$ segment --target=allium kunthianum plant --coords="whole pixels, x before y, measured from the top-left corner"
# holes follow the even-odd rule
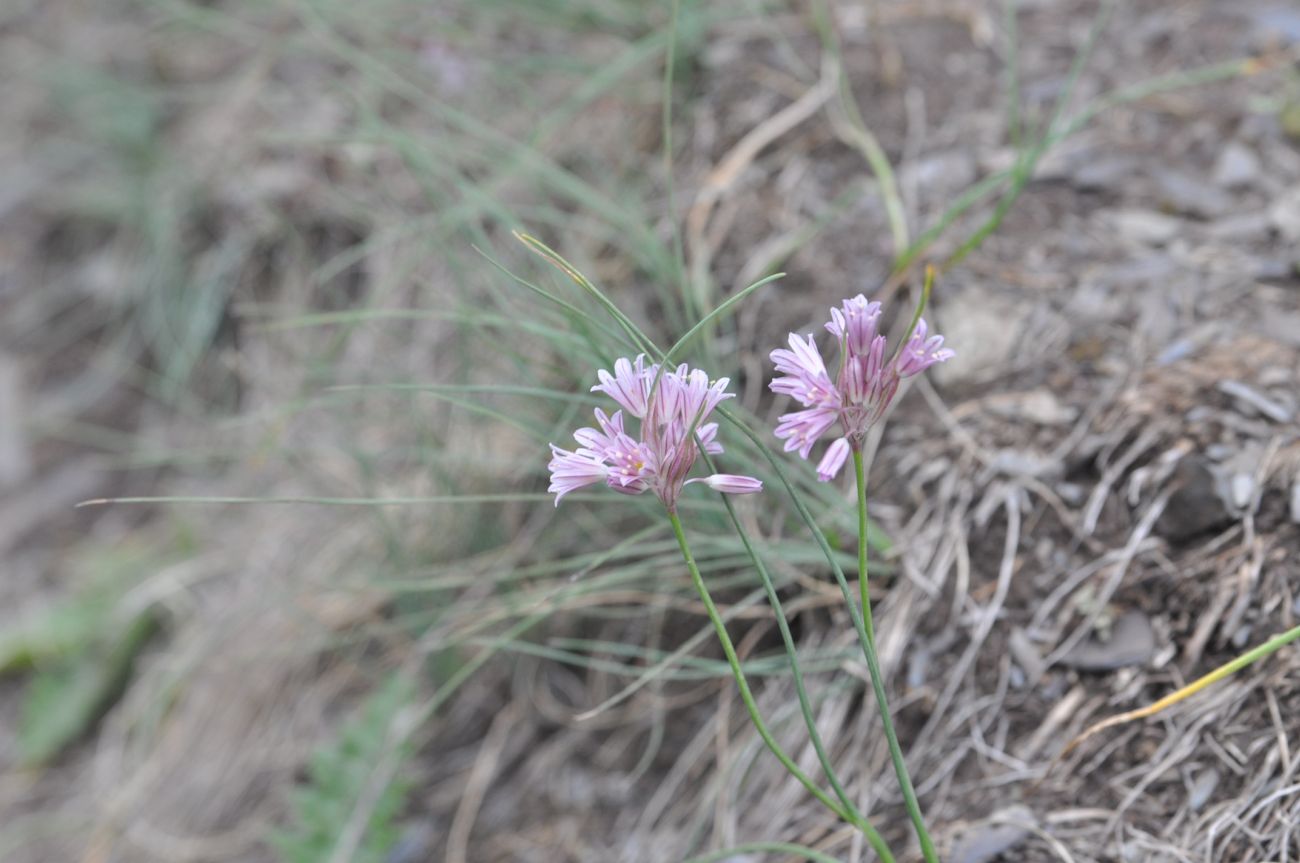
[[[707,455],[723,454],[723,447],[717,440],[718,424],[707,420],[721,402],[734,396],[726,391],[729,379],[710,381],[706,372],[683,365],[671,371],[638,355],[635,359],[619,358],[612,372],[600,369],[594,390],[608,395],[620,407],[611,415],[598,408],[594,411],[597,427],[580,428],[573,434],[578,446],[570,450],[551,444],[550,491],[556,495],[556,506],[568,492],[600,483],[619,493],[633,495],[652,492],[663,504],[694,585],[717,634],[750,719],[766,745],[788,771],[837,816],[861,829],[881,860],[892,863],[894,856],[876,829],[864,818],[838,781],[814,723],[792,649],[791,656],[805,718],[815,748],[838,799],[824,792],[793,760],[777,742],[761,716],[732,641],[692,553],[678,513],[678,501],[686,486],[697,482],[725,494],[750,494],[762,491],[762,482],[750,476],[717,473],[688,479],[696,461]],[[765,570],[761,570],[770,601],[780,607]],[[779,612],[783,635],[788,635],[783,615]],[[629,432],[628,416],[638,425]]]
[[[789,334],[789,349],[776,349],[770,354],[777,373],[769,388],[798,400],[805,409],[781,416],[775,434],[785,442],[784,450],[808,458],[819,439],[836,427],[839,435],[827,448],[817,467],[818,478],[825,483],[837,477],[850,453],[853,458],[857,494],[860,615],[854,615],[900,789],[926,861],[938,860],[923,820],[892,721],[877,657],[868,587],[867,494],[862,448],[868,431],[882,420],[903,381],[955,356],[953,351],[943,347],[943,336],[931,335],[921,314],[932,286],[933,271],[927,271],[925,286],[907,337],[891,356],[886,336],[878,332],[882,306],[860,295],[843,301],[840,308],[832,308],[825,329],[835,338],[839,352],[839,369],[833,382],[812,335]]]
[[[892,863],[896,859],[878,831],[868,822],[841,784],[818,731],[781,604],[765,566],[742,531],[741,536],[767,593],[786,647],[805,725],[833,794],[826,792],[793,761],[772,735],[757,706],[733,644],[689,546],[677,504],[694,483],[726,495],[762,492],[762,481],[748,475],[713,472],[692,476],[698,461],[712,466],[712,456],[723,454],[718,423],[709,419],[729,397],[727,378],[713,380],[701,369],[650,361],[644,355],[616,360],[612,371],[600,370],[593,391],[605,394],[618,406],[611,414],[597,407],[594,426],[576,430],[573,449],[551,444],[550,488],[558,504],[569,492],[599,484],[625,496],[652,493],[662,503],[694,585],[712,623],[749,716],[760,737],[786,770],[835,815],[858,828],[883,862]],[[776,436],[807,459],[817,440],[838,424],[841,433],[821,460],[817,473],[824,482],[834,478],[852,453],[858,482],[860,610],[838,565],[833,566],[859,635],[904,800],[927,861],[938,860],[925,829],[889,713],[875,647],[867,589],[865,480],[861,449],[867,430],[881,421],[901,382],[952,356],[938,336],[930,336],[918,308],[902,346],[889,357],[885,337],[877,332],[881,307],[859,295],[833,310],[827,328],[839,342],[841,361],[833,381],[812,339],[791,336],[791,349],[772,352],[779,374],[771,389],[799,400],[805,409],[782,417]],[[582,278],[547,248],[546,254],[576,280]],[[927,278],[921,306],[928,296],[931,279]]]

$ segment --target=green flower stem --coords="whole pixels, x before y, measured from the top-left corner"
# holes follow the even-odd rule
[[[722,501],[742,543],[760,578],[769,603],[773,611],[788,657],[801,712],[817,757],[830,784],[846,810],[861,821],[862,816],[840,782],[827,753],[818,730],[799,664],[794,640],[779,597],[770,574],[739,520],[729,496],[723,494]],[[717,472],[707,453],[703,453],[707,465],[712,472]]]
[[[865,837],[883,863],[895,863],[895,858],[880,834],[855,811],[848,810],[820,788],[801,770],[775,740],[762,719],[727,630],[706,586],[686,539],[680,520],[675,512],[669,510],[668,515],[680,548],[696,589],[712,622],[731,669],[745,707],[756,730],[768,748],[790,774],[796,778],[812,795],[842,820],[855,826],[862,831]]]
[[[884,728],[891,757],[908,814],[915,828],[924,858],[929,863],[938,863],[938,856],[928,834],[891,717],[875,644],[868,585],[868,549],[866,491],[866,480],[860,444],[852,447],[857,493],[859,548],[859,586],[862,627],[860,634],[873,688]]]

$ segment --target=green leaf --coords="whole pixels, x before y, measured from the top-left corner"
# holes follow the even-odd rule
[[[401,713],[409,707],[415,694],[408,679],[395,674],[370,695],[332,743],[318,750],[311,760],[308,783],[295,791],[292,800],[293,815],[289,826],[273,831],[267,838],[281,860],[290,863],[319,863],[346,849],[347,832],[358,817],[365,820],[361,839],[346,858],[354,863],[381,863],[399,834],[394,825],[410,789],[400,769],[412,756],[413,747],[406,735],[393,735]],[[382,765],[395,763],[398,769],[387,775]]]
[[[40,670],[29,684],[23,704],[18,736],[20,755],[24,765],[30,766],[50,761],[88,732],[120,697],[127,685],[136,659],[160,625],[160,615],[151,607],[136,614],[119,630],[107,632],[77,655],[47,670]]]

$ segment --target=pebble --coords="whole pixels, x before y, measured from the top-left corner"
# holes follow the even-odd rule
[[[1273,226],[1287,242],[1300,242],[1300,185],[1280,195],[1274,202],[1269,210],[1269,216]]]
[[[1150,619],[1143,613],[1136,611],[1128,611],[1115,623],[1107,640],[1103,641],[1094,637],[1082,642],[1060,659],[1060,664],[1085,671],[1109,671],[1131,666],[1142,665],[1149,661],[1155,652],[1155,635]]]
[[[989,469],[996,474],[1011,476],[1046,477],[1060,472],[1060,461],[1022,450],[1002,449],[995,453],[989,464]]]
[[[1176,486],[1155,526],[1155,532],[1175,542],[1187,540],[1199,534],[1232,521],[1234,517],[1226,502],[1219,492],[1217,479],[1210,462],[1203,457],[1192,455],[1179,462],[1172,481]]]
[[[1055,485],[1055,490],[1064,502],[1073,506],[1080,505],[1086,498],[1086,491],[1083,486],[1077,483],[1067,482],[1060,482]]]
[[[1017,335],[1022,329],[1029,313],[1024,304],[1011,301],[994,294],[972,287],[950,296],[944,306],[936,311],[945,337],[945,347],[950,346],[962,357],[962,362],[943,363],[930,370],[941,385],[948,386],[967,379],[979,377],[1004,366],[1018,346]],[[1005,334],[1002,338],[988,338],[991,332]]]
[[[1239,188],[1251,185],[1257,180],[1261,172],[1260,160],[1251,149],[1233,140],[1220,153],[1213,170],[1213,181],[1220,186],[1231,188]]]
[[[1259,324],[1259,330],[1266,335],[1284,344],[1300,347],[1300,313],[1289,313],[1279,310],[1263,317]],[[953,365],[949,363],[943,365]]]
[[[1115,231],[1123,237],[1141,244],[1154,245],[1162,245],[1173,239],[1180,231],[1182,224],[1180,220],[1155,211],[1130,209],[1114,211],[1109,214],[1109,220]],[[1300,233],[1300,223],[1296,230]],[[1296,205],[1300,210],[1300,201]]]
[[[929,192],[940,192],[962,188],[969,185],[978,178],[978,168],[974,157],[965,151],[953,151],[948,153],[926,157],[904,166],[900,173],[899,179],[904,188],[913,184]]]
[[[1227,192],[1215,185],[1187,174],[1171,170],[1160,170],[1154,174],[1163,203],[1176,212],[1206,219],[1211,219],[1226,214],[1233,206],[1233,199]]]
[[[1071,182],[1080,191],[1110,191],[1117,190],[1131,179],[1138,169],[1136,161],[1128,157],[1112,156],[1105,156],[1083,162],[1072,171]]]
[[[1297,264],[1285,259],[1278,259],[1274,258],[1260,260],[1253,269],[1253,277],[1258,281],[1286,282],[1300,275],[1297,270]]]
[[[1033,684],[1037,682],[1046,671],[1046,665],[1040,652],[1022,628],[1013,628],[1008,640],[1008,649],[1017,666],[1024,671],[1025,683]]]
[[[1172,342],[1163,349],[1155,360],[1155,365],[1161,366],[1170,364],[1186,358],[1192,354],[1198,346],[1196,342],[1187,338],[1182,338]]]
[[[999,811],[987,821],[966,831],[956,843],[949,858],[952,863],[989,863],[1024,842],[1032,832],[1026,827],[1036,822],[1032,812],[1022,804]]]
[[[1024,420],[1038,425],[1051,426],[1068,425],[1078,417],[1078,410],[1074,407],[1062,404],[1051,390],[1043,388],[1020,392],[1004,393],[988,397],[983,400],[984,406],[991,412],[1007,418]]]
[[[1254,492],[1255,486],[1254,478],[1250,474],[1236,473],[1231,478],[1231,503],[1235,509],[1244,510],[1250,502]]]
[[[1208,768],[1198,774],[1196,778],[1191,784],[1188,795],[1188,805],[1191,811],[1197,811],[1204,806],[1218,786],[1220,781],[1220,774],[1213,768]]]
[[[1216,240],[1252,240],[1266,238],[1274,223],[1268,212],[1254,212],[1230,215],[1212,222],[1206,228],[1207,233]]]

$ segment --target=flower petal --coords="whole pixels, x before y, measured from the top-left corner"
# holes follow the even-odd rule
[[[839,474],[851,450],[848,440],[842,437],[833,442],[827,450],[817,468],[819,481],[828,482]]]
[[[838,417],[838,412],[831,408],[814,408],[783,415],[775,432],[777,438],[786,440],[785,451],[798,450],[803,458],[807,458],[818,438],[833,425]]]
[[[714,474],[707,477],[688,480],[686,484],[698,482],[704,483],[714,490],[725,493],[734,494],[749,494],[762,492],[762,482],[755,478],[741,475],[719,474]]]
[[[562,497],[572,491],[607,479],[609,472],[608,467],[595,457],[584,453],[568,451],[551,444],[553,458],[548,466],[551,473],[551,482],[547,492],[556,494],[555,506],[557,506]]]

